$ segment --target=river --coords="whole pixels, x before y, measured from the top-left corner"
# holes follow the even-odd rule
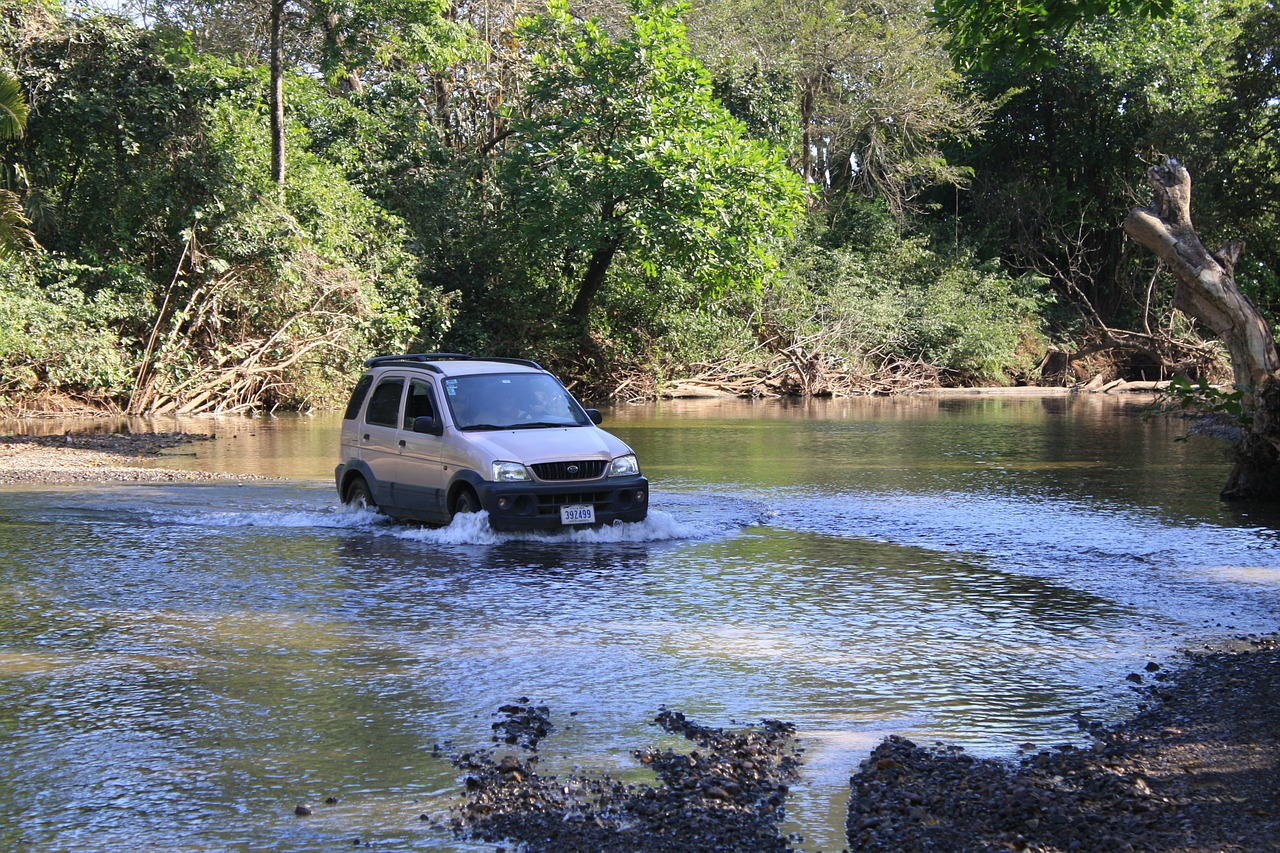
[[[1013,757],[1019,745],[1083,742],[1073,714],[1108,722],[1133,712],[1150,661],[1167,669],[1181,648],[1280,628],[1280,519],[1273,512],[1222,505],[1215,497],[1229,470],[1222,443],[1186,434],[1185,422],[1143,418],[1141,400],[1000,395],[794,402],[695,401],[606,409],[606,426],[636,448],[652,487],[650,520],[638,525],[552,536],[495,535],[471,516],[445,529],[419,529],[339,507],[331,480],[339,425],[334,415],[166,421],[132,427],[214,432],[217,440],[182,447],[156,464],[275,477],[239,483],[5,488],[0,506],[0,848],[36,851],[319,851],[366,845],[397,851],[493,850],[461,843],[419,816],[443,817],[462,791],[447,754],[490,746],[498,706],[523,698],[550,708],[555,730],[541,747],[541,771],[648,780],[631,751],[651,745],[689,748],[651,723],[663,705],[706,725],[734,726],[772,717],[796,723],[805,751],[804,777],[788,798],[789,830],[804,835],[803,850],[841,850],[848,775],[885,734],[957,744],[976,754]],[[312,817],[294,817],[300,802],[313,804]]]

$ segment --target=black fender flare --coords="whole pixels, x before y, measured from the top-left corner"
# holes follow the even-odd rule
[[[475,493],[484,509],[489,510],[488,500],[489,494],[488,483],[475,471],[468,469],[463,469],[454,473],[447,486],[445,494],[445,512],[451,512],[458,492],[463,486],[469,486]]]
[[[340,467],[337,473],[337,487],[340,500],[345,500],[346,492],[350,484],[357,476],[363,479],[368,486],[374,501],[380,504],[376,480],[367,464],[361,460],[354,460]]]

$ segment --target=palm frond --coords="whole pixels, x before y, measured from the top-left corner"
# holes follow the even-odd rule
[[[15,139],[21,137],[25,129],[27,118],[27,105],[18,80],[6,71],[0,70],[0,139]]]

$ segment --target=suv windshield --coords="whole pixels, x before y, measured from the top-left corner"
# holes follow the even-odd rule
[[[455,425],[462,430],[483,430],[585,426],[591,424],[588,416],[558,381],[546,374],[530,373],[490,374],[446,378],[443,382],[444,391]]]

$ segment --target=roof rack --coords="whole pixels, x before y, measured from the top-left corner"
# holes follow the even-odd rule
[[[397,363],[416,363],[440,373],[440,369],[428,363],[435,361],[483,361],[514,364],[531,367],[541,370],[542,366],[533,361],[524,359],[497,357],[478,357],[457,353],[419,353],[415,354],[386,354],[373,357],[365,361],[364,366],[368,368]]]

